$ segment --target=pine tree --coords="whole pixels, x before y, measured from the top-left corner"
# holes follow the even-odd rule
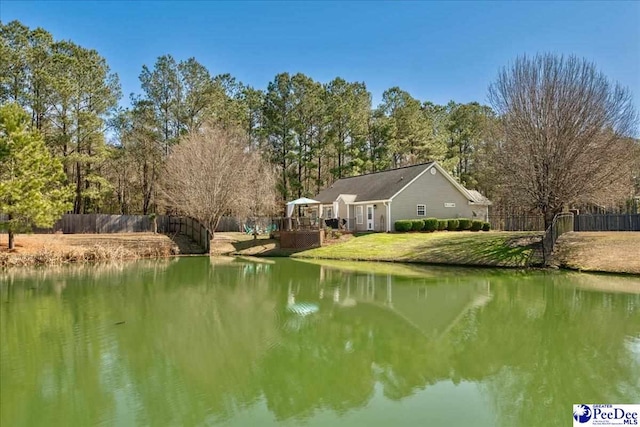
[[[28,130],[29,116],[21,107],[12,103],[0,107],[0,211],[9,217],[5,225],[9,233],[9,249],[14,249],[14,233],[29,230],[31,226],[50,227],[67,210],[71,209],[72,190],[64,184],[65,178],[61,162],[49,153],[39,132]]]

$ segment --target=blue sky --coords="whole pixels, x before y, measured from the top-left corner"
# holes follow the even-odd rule
[[[158,56],[169,53],[179,60],[194,57],[208,68],[212,74],[229,73],[244,83],[264,89],[278,72],[302,72],[323,83],[339,75],[349,81],[365,81],[376,105],[385,89],[398,86],[420,99],[438,103],[479,101],[486,102],[487,87],[501,68],[519,55],[549,52],[578,55],[595,62],[606,75],[632,89],[636,106],[640,111],[640,2],[304,2],[159,2],[151,1],[111,2],[107,1],[25,2],[0,0],[0,18],[4,23],[16,19],[33,28],[40,26],[52,33],[56,39],[70,39],[83,46],[98,49],[121,79],[125,104],[130,92],[140,93],[138,77],[143,63],[152,66]]]

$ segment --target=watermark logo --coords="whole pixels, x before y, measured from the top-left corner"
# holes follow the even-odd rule
[[[592,414],[591,408],[587,405],[583,404],[578,404],[573,406],[573,417],[575,421],[582,424],[587,422],[591,420]]]
[[[573,404],[573,427],[599,426],[639,426],[640,414],[640,404]]]

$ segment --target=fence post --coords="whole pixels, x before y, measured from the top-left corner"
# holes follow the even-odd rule
[[[573,231],[575,226],[573,214],[560,213],[555,215],[551,225],[546,230],[542,240],[543,260],[544,265],[548,266],[550,262],[552,253],[556,242],[559,237],[566,232]]]

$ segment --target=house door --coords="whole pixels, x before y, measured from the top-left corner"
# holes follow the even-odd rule
[[[366,206],[367,216],[367,230],[371,231],[374,230],[374,209],[373,205],[368,205]]]

